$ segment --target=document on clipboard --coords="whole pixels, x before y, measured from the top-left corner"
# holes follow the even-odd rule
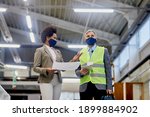
[[[69,70],[67,71],[71,70],[75,70],[79,67],[80,63],[81,62],[54,62],[52,67],[53,69],[62,70],[67,70],[65,71]]]

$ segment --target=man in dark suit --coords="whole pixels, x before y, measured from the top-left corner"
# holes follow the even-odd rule
[[[82,53],[79,60],[80,60],[80,65],[78,69],[76,71],[77,76],[80,77],[80,99],[83,100],[92,100],[90,99],[100,100],[102,96],[113,93],[112,92],[112,79],[111,72],[110,59],[108,51],[106,48],[98,46],[96,44],[97,39],[96,34],[93,30],[89,30],[85,33],[85,37],[84,41],[87,43],[88,47],[81,50],[80,53]],[[87,67],[91,62],[92,64],[90,68]]]

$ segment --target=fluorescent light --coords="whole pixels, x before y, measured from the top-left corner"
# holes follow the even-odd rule
[[[0,8],[0,12],[6,12],[7,8]]]
[[[0,48],[20,48],[20,45],[16,44],[0,44]]]
[[[28,28],[31,29],[32,27],[31,17],[28,15],[27,14],[26,19]]]
[[[68,45],[68,48],[83,48],[87,47],[87,45]]]
[[[18,77],[16,78],[19,80],[22,78]]]
[[[20,69],[27,69],[27,66],[14,65],[10,65],[7,64],[3,66],[7,68]]]
[[[35,38],[33,32],[31,32],[29,33],[31,41],[33,44],[35,42]]]
[[[22,0],[26,2],[28,0]]]
[[[75,7],[74,12],[86,12],[99,13],[97,12],[102,13],[113,13],[115,11],[112,9],[84,9],[76,8]]]

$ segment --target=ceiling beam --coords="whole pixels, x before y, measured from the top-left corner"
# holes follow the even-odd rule
[[[93,3],[82,0],[74,0],[76,1],[80,1],[78,2],[84,3],[90,5],[92,5],[94,7],[106,8],[110,8],[114,9],[115,12],[122,14],[124,18],[128,21],[129,27],[130,27],[135,19],[136,18],[132,17],[135,12],[137,12],[137,8],[133,6],[129,5],[119,2],[112,0],[100,0],[95,2],[97,3]],[[130,14],[132,13],[129,12],[131,12],[134,11],[134,13]]]
[[[5,20],[5,19],[2,13],[0,13],[0,29],[2,33],[3,38],[6,43],[12,43],[13,41],[13,39],[10,32]],[[10,52],[12,56],[15,63],[21,63],[21,59],[16,49],[14,47],[13,49],[9,49]]]
[[[74,49],[68,48],[68,45],[71,43],[64,42],[60,40],[58,40],[57,46],[59,47],[68,49],[76,52],[80,50],[78,49]],[[21,30],[15,28],[9,27],[9,29],[11,32],[15,32],[15,33],[25,36],[29,35],[29,32]],[[116,48],[119,44],[119,39],[115,39],[108,42],[111,44],[112,48],[112,54]],[[42,43],[40,44],[33,44],[33,45],[30,43],[28,44],[22,44],[26,46],[24,47],[32,46],[37,46],[42,45]],[[40,39],[40,38],[39,34],[35,33],[34,34],[37,38],[35,39]]]
[[[74,1],[78,1],[85,4],[92,5],[94,6],[92,7],[97,6],[95,7],[106,8],[112,8],[117,12],[123,14],[123,15],[127,13],[128,10],[129,12],[129,9],[134,9],[135,7],[125,4],[115,1],[109,0],[100,0],[95,2],[97,3],[93,3],[83,0],[76,0]],[[124,9],[121,9],[122,8]]]
[[[107,5],[114,7],[123,7],[126,8],[124,7],[129,8],[136,8],[134,6],[130,5],[120,2],[113,0],[99,0],[99,3],[106,6]]]
[[[147,8],[145,7],[147,6],[145,5],[150,4],[150,1],[148,0],[143,0],[142,4],[141,2],[141,7]]]
[[[13,40],[8,28],[4,17],[2,13],[0,13],[0,27],[4,41],[8,43],[10,42],[10,44]]]
[[[47,23],[52,24],[60,28],[64,29],[78,33],[79,33],[83,34],[84,30],[84,26],[76,24],[66,21],[53,17],[44,15],[37,13],[33,12],[29,12],[29,16],[30,14],[31,18],[35,18],[36,19]],[[93,29],[97,34],[99,38],[107,40],[118,39],[119,37],[118,35],[107,32],[101,30]],[[11,6],[6,5],[4,5],[8,7],[7,13],[8,12],[16,13],[17,14],[26,16],[26,12],[27,14],[26,10],[22,10],[22,9]],[[88,28],[90,28],[89,26]]]
[[[21,30],[15,28],[9,27],[10,31],[14,32],[21,35],[25,36],[29,35],[29,32]],[[64,42],[60,40],[56,41],[58,42],[57,45],[59,47],[65,48],[71,50],[76,51],[78,50],[68,48],[68,44],[69,44],[71,43]],[[33,34],[38,38],[35,39],[40,39],[40,35],[36,33]],[[29,43],[30,46],[32,44],[30,43]],[[35,45],[34,43],[33,46]],[[30,40],[30,37],[29,38]],[[41,44],[42,44],[42,43],[41,42]],[[27,45],[28,45],[28,44],[27,44]]]

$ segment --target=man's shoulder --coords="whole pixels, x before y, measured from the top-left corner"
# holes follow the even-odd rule
[[[80,53],[88,50],[88,47],[84,47],[86,48],[82,48],[80,51]]]
[[[106,50],[107,52],[107,48],[106,48],[103,46],[97,46],[97,48],[104,49],[104,52]]]

